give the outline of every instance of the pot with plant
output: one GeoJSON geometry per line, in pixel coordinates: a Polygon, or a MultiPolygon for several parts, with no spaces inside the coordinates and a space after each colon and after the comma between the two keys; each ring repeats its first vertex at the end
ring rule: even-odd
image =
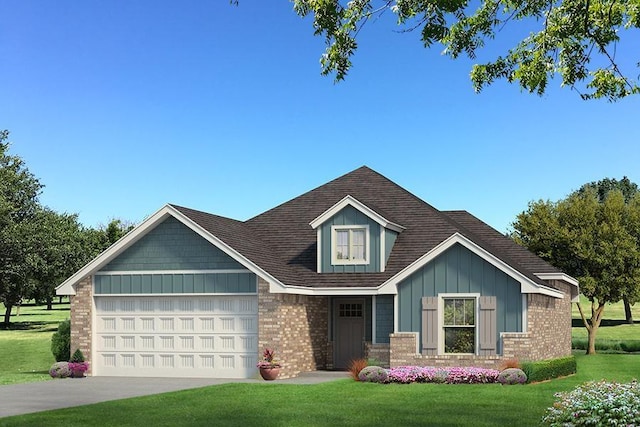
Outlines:
{"type": "Polygon", "coordinates": [[[69,369],[71,372],[71,377],[76,378],[80,378],[84,377],[86,372],[88,369],[88,362],[85,361],[84,356],[81,350],[77,349],[73,354],[68,364],[69,369]]]}
{"type": "Polygon", "coordinates": [[[275,359],[275,352],[273,349],[265,348],[263,352],[262,360],[258,361],[257,367],[259,368],[260,374],[264,380],[274,380],[278,377],[280,370],[281,366],[275,359]]]}

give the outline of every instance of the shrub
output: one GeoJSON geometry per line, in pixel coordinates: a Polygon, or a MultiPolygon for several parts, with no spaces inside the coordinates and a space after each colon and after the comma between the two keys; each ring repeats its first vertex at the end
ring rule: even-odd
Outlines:
{"type": "MultiPolygon", "coordinates": [[[[595,341],[595,347],[596,351],[601,352],[619,353],[624,352],[640,352],[640,340],[611,340],[601,339],[595,341]]],[[[572,339],[572,349],[581,350],[587,350],[588,344],[587,339],[580,338],[572,339]]]]}
{"type": "Polygon", "coordinates": [[[59,324],[58,330],[52,335],[51,344],[51,350],[57,362],[68,361],[70,358],[70,320],[65,320],[59,324]]]}
{"type": "Polygon", "coordinates": [[[369,366],[362,369],[358,375],[359,381],[366,382],[385,383],[388,379],[388,375],[387,370],[381,367],[377,366],[369,366]]]}
{"type": "Polygon", "coordinates": [[[537,382],[564,376],[567,376],[576,373],[576,361],[574,356],[568,356],[568,357],[532,362],[522,362],[522,369],[528,378],[528,382],[537,382]]]}
{"type": "Polygon", "coordinates": [[[631,426],[640,425],[640,384],[635,381],[625,384],[603,381],[585,383],[568,392],[555,393],[557,399],[552,407],[547,409],[542,422],[550,426],[578,426],[589,425],[593,426],[624,425],[631,426]]]}
{"type": "Polygon", "coordinates": [[[81,350],[80,349],[76,349],[76,350],[71,357],[69,361],[73,363],[85,362],[84,356],[81,350]]]}
{"type": "Polygon", "coordinates": [[[525,373],[521,369],[515,368],[507,368],[500,372],[497,378],[497,382],[502,383],[500,384],[506,385],[525,384],[527,381],[527,377],[525,373]]]}
{"type": "Polygon", "coordinates": [[[49,371],[50,376],[54,378],[66,378],[71,376],[71,371],[69,367],[69,362],[57,362],[52,365],[49,371]]]}
{"type": "Polygon", "coordinates": [[[365,359],[355,359],[350,361],[348,369],[351,376],[355,381],[359,381],[358,377],[360,372],[369,365],[367,360],[365,359]]]}
{"type": "Polygon", "coordinates": [[[506,369],[512,368],[516,368],[520,369],[521,367],[520,363],[517,358],[510,358],[512,359],[507,359],[502,361],[499,366],[499,370],[502,371],[506,369]]]}

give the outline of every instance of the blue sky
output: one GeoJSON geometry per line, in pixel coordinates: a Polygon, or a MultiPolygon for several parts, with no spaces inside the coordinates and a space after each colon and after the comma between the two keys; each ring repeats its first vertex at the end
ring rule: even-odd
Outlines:
{"type": "MultiPolygon", "coordinates": [[[[46,185],[40,201],[56,210],[79,214],[81,221],[90,226],[107,223],[112,217],[138,222],[170,202],[242,220],[247,219],[365,164],[440,209],[466,209],[502,232],[534,199],[559,199],[588,181],[626,176],[640,184],[639,97],[612,104],[603,101],[585,102],[555,79],[545,97],[530,95],[502,81],[475,95],[469,79],[470,60],[452,60],[439,54],[442,48],[424,49],[416,33],[399,33],[391,15],[368,24],[360,35],[360,47],[347,80],[338,84],[320,74],[319,58],[324,49],[323,39],[314,37],[310,19],[298,18],[287,0],[242,0],[237,8],[222,0],[139,0],[134,2],[86,0],[3,0],[0,4],[0,127],[11,131],[12,153],[23,157],[31,171],[46,185]]],[[[491,58],[497,43],[481,55],[491,58]]]]}

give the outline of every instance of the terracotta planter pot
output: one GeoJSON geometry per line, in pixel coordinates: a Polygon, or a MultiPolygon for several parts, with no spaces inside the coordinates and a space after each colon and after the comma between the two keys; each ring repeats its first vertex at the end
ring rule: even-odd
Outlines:
{"type": "Polygon", "coordinates": [[[259,368],[260,372],[260,374],[264,380],[271,381],[271,380],[275,380],[278,376],[280,371],[280,367],[274,367],[272,368],[259,368]]]}

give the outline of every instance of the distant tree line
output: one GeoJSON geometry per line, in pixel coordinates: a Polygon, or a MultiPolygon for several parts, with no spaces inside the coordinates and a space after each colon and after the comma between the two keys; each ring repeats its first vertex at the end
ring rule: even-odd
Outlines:
{"type": "Polygon", "coordinates": [[[110,246],[132,228],[131,224],[115,219],[106,226],[96,228],[86,227],[79,222],[77,214],[59,213],[41,204],[39,198],[44,186],[40,182],[29,170],[22,159],[18,156],[9,154],[8,131],[3,129],[0,133],[0,299],[5,309],[3,320],[5,326],[9,326],[12,309],[26,300],[34,299],[38,302],[45,303],[51,309],[55,294],[55,287],[93,258],[110,246]]]}

